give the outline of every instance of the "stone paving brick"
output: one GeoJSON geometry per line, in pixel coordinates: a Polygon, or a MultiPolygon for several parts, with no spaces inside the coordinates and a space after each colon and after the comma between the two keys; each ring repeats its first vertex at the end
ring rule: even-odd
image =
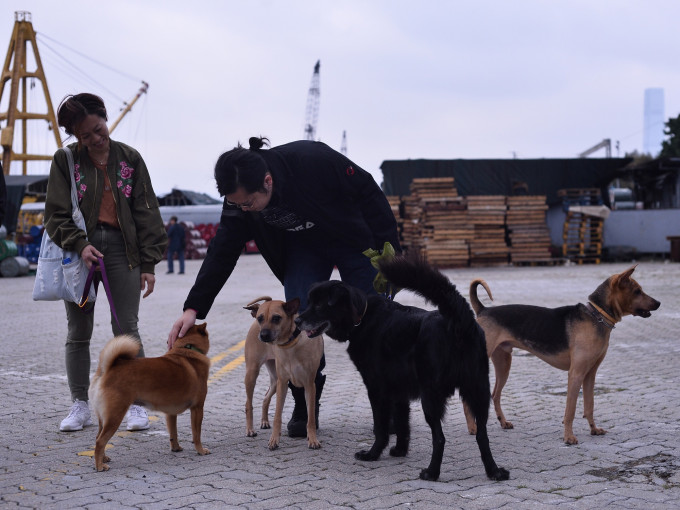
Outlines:
{"type": "MultiPolygon", "coordinates": [[[[111,471],[96,474],[91,456],[82,453],[93,450],[96,426],[74,433],[58,433],[58,425],[70,406],[64,367],[65,312],[62,303],[38,303],[31,301],[32,277],[0,279],[0,387],[4,388],[0,417],[0,508],[154,508],[381,509],[385,508],[544,509],[672,509],[680,499],[680,392],[676,379],[680,369],[680,345],[676,327],[680,314],[680,264],[641,262],[634,275],[645,290],[663,303],[650,319],[627,317],[613,330],[609,350],[596,378],[595,421],[609,432],[604,436],[590,436],[579,398],[574,428],[580,444],[568,447],[562,443],[562,421],[566,396],[566,375],[525,352],[515,350],[512,370],[503,394],[504,411],[516,428],[502,431],[491,407],[488,428],[492,451],[498,464],[510,469],[511,479],[502,483],[487,480],[474,438],[468,435],[459,398],[452,397],[443,427],[447,442],[439,482],[420,481],[417,474],[430,461],[431,437],[418,402],[411,404],[412,442],[408,457],[395,459],[386,453],[374,463],[355,461],[354,453],[372,443],[372,415],[362,380],[341,344],[326,338],[327,381],[322,400],[319,436],[323,448],[309,451],[305,439],[282,437],[281,448],[272,452],[266,447],[271,430],[261,430],[256,438],[245,438],[243,363],[217,377],[209,386],[202,439],[212,453],[202,458],[193,452],[188,412],[179,417],[178,426],[184,452],[170,453],[164,415],[151,412],[151,429],[130,434],[122,427],[111,441],[111,471]]],[[[583,302],[601,281],[631,264],[472,268],[444,271],[466,297],[470,280],[480,277],[488,282],[497,301],[488,305],[515,303],[560,306],[583,302]]],[[[211,335],[210,357],[222,353],[243,339],[252,319],[241,307],[260,294],[281,298],[283,291],[258,254],[240,259],[233,277],[218,298],[206,321],[211,335]]],[[[201,261],[188,261],[186,278],[158,273],[155,293],[141,302],[140,330],[148,357],[163,355],[168,331],[178,315],[201,261]]],[[[106,301],[103,297],[96,309],[92,348],[93,361],[112,334],[106,301]]],[[[255,403],[258,407],[269,380],[262,372],[256,387],[255,403]]],[[[405,291],[397,296],[400,302],[428,307],[421,299],[405,291]]],[[[212,375],[242,353],[242,349],[213,364],[212,375]]],[[[288,396],[283,421],[291,415],[292,397],[288,396]]]]}

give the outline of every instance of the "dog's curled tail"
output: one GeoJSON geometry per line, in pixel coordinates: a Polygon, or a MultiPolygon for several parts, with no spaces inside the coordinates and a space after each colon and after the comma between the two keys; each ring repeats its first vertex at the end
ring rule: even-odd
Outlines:
{"type": "Polygon", "coordinates": [[[98,370],[103,374],[119,359],[132,359],[136,358],[140,349],[140,342],[135,337],[128,335],[120,335],[109,340],[100,353],[98,370]]]}
{"type": "Polygon", "coordinates": [[[469,292],[471,305],[477,315],[479,312],[486,308],[479,299],[477,295],[477,286],[482,285],[491,300],[493,301],[493,297],[489,287],[485,281],[481,279],[476,279],[471,282],[469,292]]]}
{"type": "Polygon", "coordinates": [[[447,317],[455,317],[461,305],[470,310],[468,303],[457,290],[454,284],[443,274],[418,257],[411,257],[399,256],[389,260],[379,262],[380,270],[387,279],[396,286],[413,291],[437,306],[441,314],[447,317]]]}

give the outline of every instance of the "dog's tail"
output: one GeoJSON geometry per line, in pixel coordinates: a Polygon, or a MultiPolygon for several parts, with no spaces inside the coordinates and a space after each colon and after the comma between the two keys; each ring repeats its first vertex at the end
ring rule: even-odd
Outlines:
{"type": "Polygon", "coordinates": [[[109,340],[102,350],[99,357],[99,364],[97,370],[103,374],[119,359],[133,359],[137,357],[141,344],[135,337],[128,335],[120,335],[109,340]]]}
{"type": "Polygon", "coordinates": [[[493,301],[493,297],[489,287],[485,281],[481,279],[476,279],[471,282],[469,294],[472,307],[477,315],[486,308],[479,299],[477,295],[477,287],[481,284],[492,301],[493,301]]]}
{"type": "Polygon", "coordinates": [[[466,327],[468,321],[475,322],[470,306],[465,299],[457,290],[454,284],[450,282],[448,278],[439,271],[429,265],[423,259],[400,256],[389,260],[380,262],[380,270],[386,278],[396,286],[410,290],[421,296],[438,307],[441,314],[448,318],[454,318],[462,327],[466,327]]]}

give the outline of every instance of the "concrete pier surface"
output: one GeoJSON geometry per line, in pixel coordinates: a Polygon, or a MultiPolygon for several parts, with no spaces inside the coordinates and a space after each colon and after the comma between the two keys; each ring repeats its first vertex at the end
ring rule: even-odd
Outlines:
{"type": "MultiPolygon", "coordinates": [[[[580,444],[568,447],[562,441],[567,375],[523,351],[515,350],[511,374],[503,393],[504,412],[516,428],[502,431],[490,405],[489,433],[492,451],[498,464],[510,470],[510,480],[496,483],[486,478],[474,437],[468,434],[458,396],[451,398],[444,424],[446,443],[440,481],[428,482],[418,479],[419,471],[429,463],[432,439],[418,402],[412,403],[410,452],[405,458],[391,458],[387,451],[373,464],[354,460],[354,453],[372,444],[372,418],[365,388],[343,345],[326,338],[327,380],[321,401],[319,437],[321,450],[309,450],[305,439],[282,437],[278,451],[267,449],[270,431],[263,430],[254,438],[245,437],[243,341],[253,318],[241,307],[263,294],[282,299],[283,290],[259,254],[242,256],[233,275],[217,299],[206,320],[210,336],[212,365],[201,440],[212,454],[198,457],[192,446],[188,412],[178,418],[179,439],[185,451],[171,453],[163,414],[151,412],[151,429],[128,433],[123,425],[110,442],[111,471],[96,473],[92,457],[97,426],[64,434],[57,429],[71,406],[64,367],[65,311],[62,302],[32,302],[33,276],[0,279],[0,508],[164,509],[168,508],[331,509],[516,509],[677,509],[680,495],[680,263],[641,262],[633,275],[646,292],[662,302],[650,318],[626,317],[612,332],[609,351],[597,374],[595,393],[595,420],[608,434],[591,437],[579,397],[574,429],[580,444]]],[[[490,285],[496,304],[523,303],[555,307],[584,301],[600,282],[632,264],[469,268],[444,271],[467,299],[470,280],[481,277],[490,285]]],[[[140,330],[148,357],[165,353],[167,337],[202,262],[190,260],[183,275],[165,273],[165,263],[158,264],[156,291],[140,305],[140,330]]],[[[101,347],[112,335],[108,305],[102,291],[95,312],[95,330],[92,342],[92,372],[101,347]]],[[[263,368],[255,392],[255,420],[269,380],[263,368]]],[[[401,292],[397,301],[429,307],[413,294],[401,292]]],[[[284,411],[284,423],[289,419],[294,401],[289,394],[284,411]]]]}

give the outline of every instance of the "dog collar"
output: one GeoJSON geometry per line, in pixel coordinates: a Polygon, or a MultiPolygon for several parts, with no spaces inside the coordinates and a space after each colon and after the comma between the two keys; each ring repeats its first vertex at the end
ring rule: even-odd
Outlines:
{"type": "Polygon", "coordinates": [[[200,354],[205,355],[205,352],[192,344],[187,344],[182,347],[192,350],[193,350],[200,353],[200,354]]]}
{"type": "Polygon", "coordinates": [[[591,301],[588,302],[588,307],[591,312],[595,318],[598,322],[602,323],[611,329],[615,329],[615,323],[617,322],[611,315],[606,312],[602,308],[595,304],[591,301]]]}
{"type": "Polygon", "coordinates": [[[288,348],[292,347],[298,343],[301,331],[298,327],[296,327],[288,341],[282,344],[277,345],[278,347],[283,348],[288,348]]]}
{"type": "Polygon", "coordinates": [[[366,313],[368,305],[368,300],[366,299],[364,310],[359,318],[357,323],[353,325],[355,326],[353,327],[357,327],[361,324],[362,320],[366,313]]]}

